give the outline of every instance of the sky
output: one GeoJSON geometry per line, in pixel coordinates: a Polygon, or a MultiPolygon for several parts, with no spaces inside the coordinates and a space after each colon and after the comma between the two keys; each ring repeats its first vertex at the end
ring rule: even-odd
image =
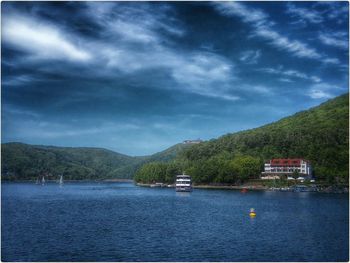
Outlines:
{"type": "Polygon", "coordinates": [[[1,94],[1,141],[73,147],[100,147],[135,156],[153,154],[188,139],[199,139],[208,140],[228,133],[255,128],[317,105],[348,91],[349,29],[348,2],[2,2],[1,45],[2,65],[1,94]]]}

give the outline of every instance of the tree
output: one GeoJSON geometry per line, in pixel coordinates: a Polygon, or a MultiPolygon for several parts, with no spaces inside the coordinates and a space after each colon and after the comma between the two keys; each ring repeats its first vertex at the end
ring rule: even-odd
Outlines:
{"type": "Polygon", "coordinates": [[[299,171],[298,170],[294,170],[292,174],[292,176],[295,180],[296,179],[299,177],[299,171]]]}
{"type": "Polygon", "coordinates": [[[253,178],[258,178],[261,171],[262,166],[262,162],[257,158],[255,158],[251,156],[238,156],[232,160],[231,165],[232,168],[237,177],[237,183],[242,183],[248,179],[253,178]]]}

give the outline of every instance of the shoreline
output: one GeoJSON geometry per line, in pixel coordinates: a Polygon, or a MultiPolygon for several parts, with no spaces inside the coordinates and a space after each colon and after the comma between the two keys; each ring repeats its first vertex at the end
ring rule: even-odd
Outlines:
{"type": "MultiPolygon", "coordinates": [[[[325,188],[321,188],[317,190],[313,190],[297,191],[292,189],[294,188],[285,189],[287,188],[282,188],[270,187],[258,185],[243,185],[239,186],[229,185],[224,185],[220,186],[216,185],[193,185],[192,188],[195,189],[219,190],[241,190],[245,189],[249,191],[267,191],[272,192],[270,191],[285,192],[302,192],[325,193],[339,193],[348,194],[349,192],[349,188],[347,187],[336,187],[332,186],[325,188]]],[[[156,184],[150,184],[138,183],[134,182],[136,186],[144,187],[157,188],[175,188],[175,186],[173,185],[169,186],[165,184],[164,186],[154,185],[156,184]]]]}
{"type": "MultiPolygon", "coordinates": [[[[70,180],[66,179],[68,180],[64,180],[64,182],[107,182],[105,183],[113,182],[117,182],[134,183],[134,180],[130,179],[93,179],[75,180],[70,180]]],[[[36,182],[36,180],[3,180],[2,178],[1,182],[4,183],[8,183],[15,182],[13,183],[26,182],[36,182]]],[[[59,181],[57,179],[53,180],[47,180],[46,178],[45,183],[55,183],[59,181]]]]}
{"type": "MultiPolygon", "coordinates": [[[[244,189],[251,190],[258,190],[256,191],[268,190],[268,187],[260,186],[229,186],[221,185],[223,186],[205,185],[193,185],[192,188],[197,189],[204,189],[231,190],[240,190],[244,189]]],[[[172,184],[171,186],[166,185],[164,186],[154,186],[154,184],[135,183],[135,185],[142,187],[167,188],[174,188],[176,187],[172,184]]]]}
{"type": "MultiPolygon", "coordinates": [[[[290,192],[297,192],[332,193],[340,193],[349,194],[349,186],[328,186],[324,187],[320,186],[315,189],[309,187],[305,190],[297,190],[292,187],[271,187],[260,185],[207,185],[202,184],[198,185],[192,185],[193,189],[221,190],[241,190],[245,189],[249,191],[267,191],[290,192]]],[[[152,184],[138,183],[131,179],[102,179],[100,180],[64,180],[65,183],[102,183],[132,183],[137,186],[141,187],[158,188],[175,188],[175,184],[164,184],[160,183],[152,184]]],[[[2,183],[35,183],[37,180],[1,180],[2,183]]],[[[54,184],[58,183],[58,180],[46,180],[45,183],[54,184]]]]}
{"type": "Polygon", "coordinates": [[[269,188],[264,186],[223,186],[205,185],[196,185],[192,187],[194,188],[201,189],[212,189],[229,190],[244,190],[242,189],[257,191],[264,191],[269,190],[269,188]]]}

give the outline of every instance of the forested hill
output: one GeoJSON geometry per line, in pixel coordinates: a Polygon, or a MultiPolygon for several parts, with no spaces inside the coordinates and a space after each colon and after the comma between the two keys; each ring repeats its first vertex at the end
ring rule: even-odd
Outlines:
{"type": "Polygon", "coordinates": [[[50,146],[32,145],[21,143],[6,143],[2,145],[1,153],[2,169],[2,179],[7,180],[33,180],[44,175],[49,179],[57,179],[60,174],[63,174],[65,179],[77,180],[108,179],[121,179],[123,178],[132,179],[134,174],[139,167],[146,163],[154,161],[169,161],[174,159],[180,151],[189,146],[181,143],[173,146],[161,152],[148,156],[132,157],[101,148],[94,148],[82,147],[78,148],[70,147],[56,147],[50,146]]]}
{"type": "Polygon", "coordinates": [[[195,182],[206,183],[214,182],[225,183],[241,182],[250,178],[256,178],[262,169],[264,161],[273,158],[304,158],[311,161],[314,168],[314,174],[318,180],[325,180],[331,183],[348,183],[349,157],[349,94],[347,93],[309,110],[300,112],[294,115],[255,129],[225,135],[219,138],[190,147],[180,154],[175,162],[165,163],[153,163],[143,166],[137,173],[135,179],[142,182],[153,181],[169,181],[173,180],[174,173],[184,170],[193,177],[195,182]]]}
{"type": "Polygon", "coordinates": [[[63,173],[65,179],[97,179],[120,178],[131,178],[138,167],[145,159],[145,157],[132,157],[104,149],[98,148],[77,148],[63,147],[41,146],[30,145],[21,143],[6,143],[2,145],[2,179],[22,180],[29,179],[34,179],[45,174],[53,179],[63,173]]]}

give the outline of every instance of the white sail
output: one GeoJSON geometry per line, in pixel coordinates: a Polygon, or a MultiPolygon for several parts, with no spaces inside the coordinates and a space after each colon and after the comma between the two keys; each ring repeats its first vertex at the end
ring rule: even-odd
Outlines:
{"type": "Polygon", "coordinates": [[[60,175],[60,177],[59,184],[62,185],[63,185],[63,175],[60,175]]]}

